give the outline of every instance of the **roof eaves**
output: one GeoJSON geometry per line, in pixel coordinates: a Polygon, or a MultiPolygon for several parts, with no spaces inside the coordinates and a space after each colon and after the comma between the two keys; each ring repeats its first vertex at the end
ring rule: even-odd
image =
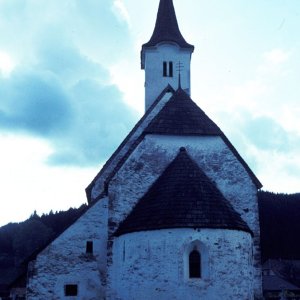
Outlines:
{"type": "Polygon", "coordinates": [[[226,226],[221,226],[223,225],[217,226],[211,226],[201,227],[189,226],[177,225],[175,224],[174,226],[170,226],[158,225],[154,227],[156,228],[150,229],[152,228],[146,229],[144,227],[132,229],[124,230],[119,230],[117,229],[114,234],[114,236],[118,237],[122,235],[138,232],[146,231],[159,230],[170,229],[189,228],[196,229],[194,228],[205,229],[221,229],[238,231],[247,232],[253,237],[254,235],[251,229],[247,228],[243,229],[238,229],[234,227],[226,226]]]}
{"type": "MultiPolygon", "coordinates": [[[[150,114],[154,109],[158,103],[159,103],[166,93],[175,93],[175,91],[169,83],[166,87],[148,109],[143,116],[137,123],[127,136],[111,156],[104,165],[92,181],[87,187],[85,191],[87,196],[88,202],[89,203],[93,200],[92,197],[91,193],[94,186],[96,182],[99,178],[109,166],[112,162],[117,156],[127,143],[137,130],[144,121],[150,114]]],[[[138,143],[134,143],[126,153],[125,156],[128,157],[129,153],[131,153],[138,143]]],[[[112,178],[111,174],[114,173],[115,175],[115,168],[114,168],[107,177],[112,178]]],[[[100,198],[98,196],[96,199],[100,198]]],[[[143,134],[142,132],[140,136],[143,134]]],[[[119,164],[118,162],[117,167],[119,164]]]]}
{"type": "Polygon", "coordinates": [[[221,139],[222,138],[224,142],[229,148],[233,153],[245,169],[249,175],[252,181],[256,187],[257,189],[261,189],[263,186],[259,180],[251,169],[233,145],[225,135],[222,131],[221,139]]]}

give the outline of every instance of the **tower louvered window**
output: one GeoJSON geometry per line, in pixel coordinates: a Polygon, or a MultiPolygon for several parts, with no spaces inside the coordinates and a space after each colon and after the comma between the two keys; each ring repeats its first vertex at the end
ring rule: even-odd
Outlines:
{"type": "Polygon", "coordinates": [[[193,250],[189,255],[189,277],[192,278],[201,278],[201,256],[199,252],[197,250],[193,250]]]}

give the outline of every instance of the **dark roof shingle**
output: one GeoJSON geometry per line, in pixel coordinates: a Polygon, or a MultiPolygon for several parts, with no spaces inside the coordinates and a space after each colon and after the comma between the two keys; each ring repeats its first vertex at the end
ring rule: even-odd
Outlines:
{"type": "Polygon", "coordinates": [[[179,153],[148,191],[139,201],[132,211],[120,225],[115,234],[117,236],[127,233],[139,231],[174,228],[212,228],[240,230],[252,233],[251,230],[218,189],[190,157],[183,147],[179,153]]]}
{"type": "Polygon", "coordinates": [[[224,142],[232,152],[248,173],[251,179],[258,189],[262,187],[262,185],[255,175],[219,127],[206,115],[204,111],[197,106],[197,105],[183,89],[179,88],[162,109],[144,130],[145,134],[179,135],[199,135],[220,136],[224,142]]]}
{"type": "Polygon", "coordinates": [[[147,47],[152,47],[156,45],[161,42],[173,42],[177,43],[180,47],[185,48],[194,49],[194,46],[187,43],[180,32],[175,12],[174,6],[172,0],[160,0],[160,2],[155,26],[154,31],[149,41],[142,46],[143,49],[147,47]]]}
{"type": "Polygon", "coordinates": [[[196,105],[185,91],[179,88],[168,102],[155,118],[152,121],[145,130],[145,133],[158,134],[191,135],[221,135],[222,132],[218,126],[196,105]]]}

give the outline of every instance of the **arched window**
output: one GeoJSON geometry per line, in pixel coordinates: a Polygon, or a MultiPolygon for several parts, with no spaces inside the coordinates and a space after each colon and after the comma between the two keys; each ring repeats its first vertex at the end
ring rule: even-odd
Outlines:
{"type": "Polygon", "coordinates": [[[200,252],[199,252],[195,249],[189,253],[189,278],[201,278],[201,257],[200,252]]]}

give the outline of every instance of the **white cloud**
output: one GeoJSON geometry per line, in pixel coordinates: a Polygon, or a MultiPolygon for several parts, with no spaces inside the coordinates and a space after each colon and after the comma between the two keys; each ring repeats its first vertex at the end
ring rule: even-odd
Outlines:
{"type": "Polygon", "coordinates": [[[285,51],[282,49],[273,49],[270,51],[265,53],[264,56],[264,57],[268,63],[277,65],[285,62],[289,59],[290,55],[290,52],[286,51],[285,51]]]}
{"type": "Polygon", "coordinates": [[[121,20],[124,20],[131,28],[131,25],[130,16],[126,7],[123,1],[124,0],[114,0],[113,5],[113,10],[116,14],[117,17],[121,18],[121,20]]]}
{"type": "Polygon", "coordinates": [[[89,184],[89,180],[96,174],[99,168],[86,168],[84,169],[72,167],[46,167],[44,163],[48,156],[53,150],[51,146],[44,140],[16,135],[0,134],[0,159],[1,171],[0,175],[1,187],[1,213],[0,226],[12,221],[21,221],[27,218],[36,210],[40,214],[54,210],[66,210],[70,207],[77,207],[86,202],[86,200],[84,188],[89,184]]]}
{"type": "Polygon", "coordinates": [[[14,69],[16,64],[13,59],[9,54],[5,52],[0,50],[0,74],[2,73],[5,77],[9,76],[9,75],[13,70],[14,69]]]}

